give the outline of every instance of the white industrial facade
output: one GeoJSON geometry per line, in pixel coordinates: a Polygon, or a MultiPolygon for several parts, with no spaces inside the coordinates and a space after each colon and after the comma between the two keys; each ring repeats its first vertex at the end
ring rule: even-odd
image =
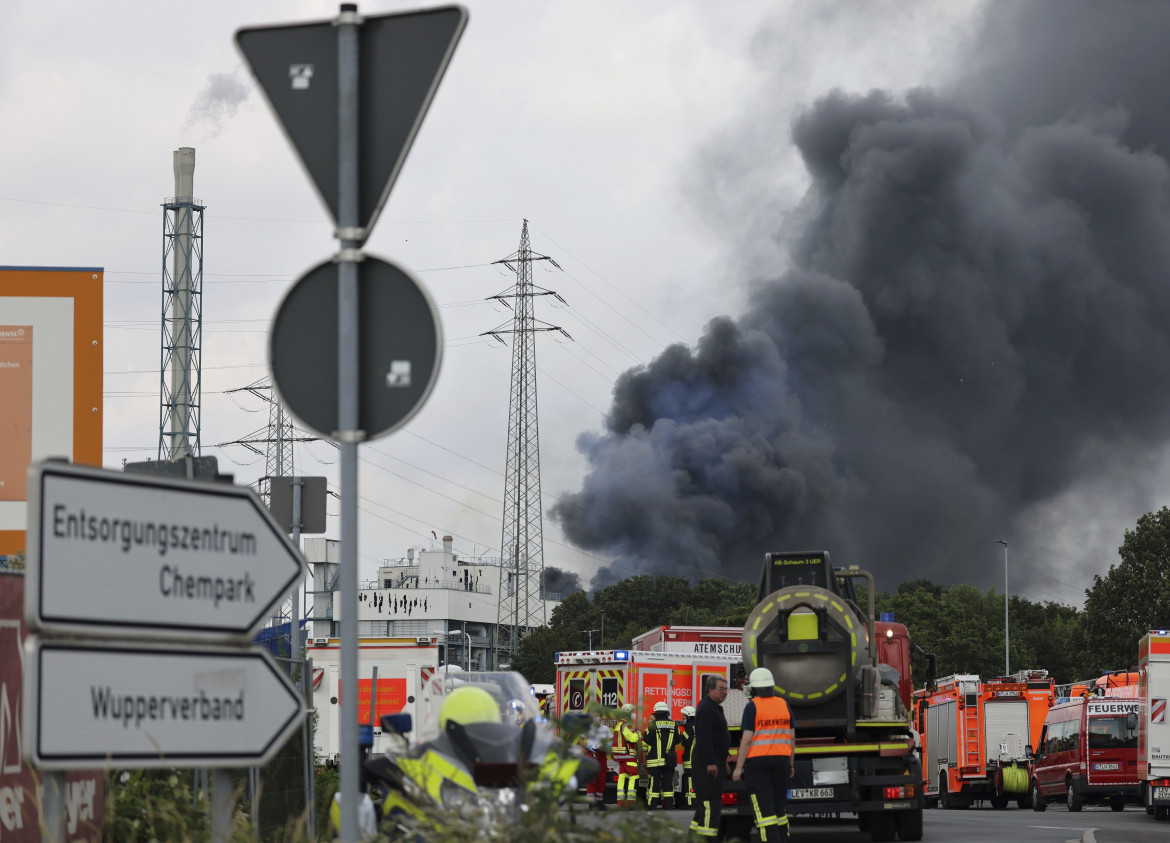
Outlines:
{"type": "MultiPolygon", "coordinates": [[[[511,596],[516,592],[512,574],[503,569],[498,558],[461,559],[454,551],[452,538],[444,535],[441,547],[409,548],[405,558],[386,561],[379,567],[376,580],[360,584],[358,599],[358,634],[360,638],[438,638],[442,661],[474,670],[493,669],[492,653],[498,642],[496,627],[501,587],[511,596]]],[[[338,580],[340,549],[338,541],[321,538],[304,538],[304,553],[313,575],[309,637],[317,640],[340,636],[338,606],[334,598],[338,580]]],[[[559,595],[547,594],[542,612],[534,605],[529,616],[548,616],[559,603],[559,595]]]]}

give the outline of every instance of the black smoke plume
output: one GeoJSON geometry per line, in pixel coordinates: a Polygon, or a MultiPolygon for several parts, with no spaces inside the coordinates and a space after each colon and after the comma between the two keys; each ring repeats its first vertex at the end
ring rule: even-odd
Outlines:
{"type": "MultiPolygon", "coordinates": [[[[562,497],[551,512],[575,545],[615,558],[593,583],[601,586],[633,571],[755,579],[766,550],[827,549],[837,564],[857,563],[879,575],[879,589],[916,577],[986,586],[1003,582],[996,539],[1027,540],[1042,507],[1079,494],[1092,515],[1090,492],[1139,496],[1142,472],[1170,441],[1170,122],[1164,86],[1170,72],[1170,4],[1071,2],[1002,2],[989,5],[964,78],[933,90],[826,94],[774,138],[795,143],[812,180],[808,193],[775,236],[789,243],[789,265],[754,284],[746,314],[714,318],[694,347],[677,345],[618,379],[606,431],[578,439],[591,467],[579,491],[562,497]]],[[[1052,559],[1013,571],[1014,578],[1036,583],[1051,575],[1052,559]]],[[[1067,574],[1073,590],[1090,585],[1080,570],[1067,574]]],[[[1103,544],[1109,552],[1121,542],[1120,530],[1103,544]]]]}
{"type": "Polygon", "coordinates": [[[545,566],[543,570],[543,593],[551,593],[563,596],[582,590],[579,575],[575,572],[566,571],[554,566],[545,566]]]}

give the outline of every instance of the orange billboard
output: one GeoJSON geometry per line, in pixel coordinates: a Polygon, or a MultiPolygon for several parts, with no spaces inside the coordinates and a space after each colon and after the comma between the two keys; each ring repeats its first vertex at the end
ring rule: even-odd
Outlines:
{"type": "Polygon", "coordinates": [[[32,426],[32,326],[0,325],[0,394],[3,398],[3,405],[0,409],[0,501],[26,501],[26,484],[27,468],[31,458],[32,426]]]}
{"type": "Polygon", "coordinates": [[[81,464],[102,465],[103,270],[88,268],[0,267],[0,486],[0,556],[24,551],[27,514],[27,471],[30,462],[49,457],[62,457],[81,464]]]}

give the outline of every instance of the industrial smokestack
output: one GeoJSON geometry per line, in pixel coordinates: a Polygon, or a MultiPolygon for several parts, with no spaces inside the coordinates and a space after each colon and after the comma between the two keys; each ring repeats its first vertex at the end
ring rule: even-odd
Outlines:
{"type": "Polygon", "coordinates": [[[175,199],[180,200],[190,200],[193,196],[193,174],[195,166],[195,149],[190,147],[182,147],[173,152],[173,166],[175,182],[175,199]]]}

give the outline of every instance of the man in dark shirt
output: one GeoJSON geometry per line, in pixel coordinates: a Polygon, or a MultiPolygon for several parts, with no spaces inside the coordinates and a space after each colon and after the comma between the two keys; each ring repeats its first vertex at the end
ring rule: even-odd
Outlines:
{"type": "Polygon", "coordinates": [[[728,693],[728,684],[725,677],[710,675],[704,678],[705,695],[698,707],[695,719],[695,735],[692,747],[691,766],[697,808],[689,830],[702,838],[715,839],[719,832],[724,781],[728,771],[728,758],[730,747],[730,737],[725,716],[721,705],[728,693]]]}

